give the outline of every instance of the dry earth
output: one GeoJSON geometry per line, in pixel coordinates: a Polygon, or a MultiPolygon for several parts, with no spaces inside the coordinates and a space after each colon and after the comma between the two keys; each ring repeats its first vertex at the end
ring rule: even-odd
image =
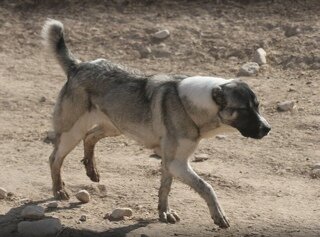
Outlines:
{"type": "Polygon", "coordinates": [[[171,207],[179,213],[182,220],[176,225],[160,223],[157,218],[157,196],[160,161],[149,156],[153,153],[125,137],[103,139],[96,148],[102,184],[106,186],[106,191],[100,191],[97,184],[87,178],[82,162],[83,152],[81,143],[67,158],[63,170],[63,176],[68,188],[73,195],[70,202],[61,202],[58,209],[47,211],[46,215],[59,217],[65,228],[58,236],[165,236],[320,236],[320,180],[310,178],[311,166],[320,162],[320,98],[319,94],[320,64],[320,3],[316,1],[241,1],[222,1],[221,5],[213,1],[133,1],[66,1],[17,1],[1,0],[0,8],[0,186],[7,189],[13,195],[0,201],[0,237],[19,236],[17,229],[21,209],[30,202],[44,205],[52,199],[48,159],[53,147],[43,141],[51,127],[51,115],[56,97],[66,78],[56,61],[44,54],[39,34],[43,23],[47,17],[60,20],[65,24],[69,46],[82,61],[103,57],[149,73],[163,72],[196,75],[218,75],[230,78],[235,77],[241,65],[251,60],[254,52],[258,47],[263,47],[267,53],[268,64],[262,67],[257,77],[241,78],[253,87],[261,102],[263,115],[269,120],[273,129],[269,136],[259,141],[243,138],[238,134],[229,134],[223,139],[212,138],[203,141],[195,153],[206,153],[211,157],[204,162],[193,163],[194,169],[214,187],[231,222],[231,228],[222,231],[214,226],[204,201],[192,190],[178,181],[174,182],[170,198],[171,207]],[[103,219],[104,215],[118,207],[131,207],[135,214],[131,217],[117,223],[103,219]],[[73,196],[80,189],[87,189],[93,197],[92,201],[81,206],[73,196]],[[280,113],[276,109],[277,102],[294,99],[296,107],[293,111],[280,113]],[[150,36],[159,29],[170,29],[170,37],[161,42],[154,42],[150,36]],[[149,46],[153,53],[144,59],[140,57],[139,49],[149,46]],[[78,222],[82,214],[87,214],[87,222],[78,222]]]}

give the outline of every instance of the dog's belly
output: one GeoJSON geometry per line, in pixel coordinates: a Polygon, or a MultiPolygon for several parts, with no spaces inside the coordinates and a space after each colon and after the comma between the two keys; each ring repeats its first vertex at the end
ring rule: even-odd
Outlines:
{"type": "Polygon", "coordinates": [[[150,125],[146,124],[126,124],[126,126],[125,127],[120,129],[123,134],[128,137],[134,140],[148,148],[153,148],[157,146],[159,146],[160,140],[160,136],[159,136],[155,133],[150,125]]]}

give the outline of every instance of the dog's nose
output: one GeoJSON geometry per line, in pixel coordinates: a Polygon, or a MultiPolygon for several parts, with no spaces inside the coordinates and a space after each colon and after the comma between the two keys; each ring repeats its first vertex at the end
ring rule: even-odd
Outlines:
{"type": "Polygon", "coordinates": [[[266,125],[262,125],[262,128],[261,129],[263,134],[266,135],[268,134],[271,129],[271,127],[266,125]]]}

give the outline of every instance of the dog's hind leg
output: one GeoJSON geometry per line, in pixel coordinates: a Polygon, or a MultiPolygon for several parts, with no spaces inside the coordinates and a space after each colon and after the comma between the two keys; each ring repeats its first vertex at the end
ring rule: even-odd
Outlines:
{"type": "Polygon", "coordinates": [[[103,115],[103,123],[101,123],[87,132],[84,139],[83,138],[84,150],[84,159],[81,161],[84,163],[86,171],[87,176],[93,181],[98,183],[100,178],[96,164],[94,153],[94,149],[97,142],[103,138],[106,137],[118,136],[120,134],[119,130],[115,127],[106,115],[103,115]]]}
{"type": "Polygon", "coordinates": [[[96,163],[94,153],[94,149],[97,142],[101,139],[107,136],[107,134],[103,126],[98,126],[87,132],[87,133],[84,139],[83,138],[84,152],[84,158],[82,161],[85,166],[87,176],[94,182],[99,182],[100,178],[100,176],[96,166],[96,163]]]}
{"type": "Polygon", "coordinates": [[[50,164],[52,180],[53,184],[53,193],[56,199],[64,200],[69,199],[69,196],[65,189],[64,184],[61,177],[61,167],[65,158],[74,148],[81,140],[85,135],[87,131],[87,126],[88,115],[83,115],[76,121],[70,130],[66,132],[62,132],[61,134],[56,134],[56,138],[54,150],[51,155],[49,160],[50,164]]]}

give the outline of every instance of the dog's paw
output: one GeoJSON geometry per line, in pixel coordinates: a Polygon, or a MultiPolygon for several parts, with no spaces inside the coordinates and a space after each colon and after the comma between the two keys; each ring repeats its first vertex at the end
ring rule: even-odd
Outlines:
{"type": "Polygon", "coordinates": [[[100,180],[100,176],[98,172],[99,171],[93,170],[89,170],[91,171],[87,171],[87,173],[86,173],[88,177],[89,177],[91,181],[95,182],[99,182],[100,180]]]}
{"type": "Polygon", "coordinates": [[[54,193],[55,199],[60,200],[69,200],[70,198],[69,194],[68,193],[68,192],[63,189],[58,191],[57,191],[54,193]]]}
{"type": "Polygon", "coordinates": [[[223,215],[215,218],[214,219],[214,223],[221,228],[225,229],[230,227],[230,225],[229,221],[226,216],[223,215]]]}
{"type": "Polygon", "coordinates": [[[180,221],[180,219],[176,212],[172,210],[169,211],[164,212],[160,212],[159,214],[159,218],[161,222],[169,223],[173,224],[180,221]]]}

